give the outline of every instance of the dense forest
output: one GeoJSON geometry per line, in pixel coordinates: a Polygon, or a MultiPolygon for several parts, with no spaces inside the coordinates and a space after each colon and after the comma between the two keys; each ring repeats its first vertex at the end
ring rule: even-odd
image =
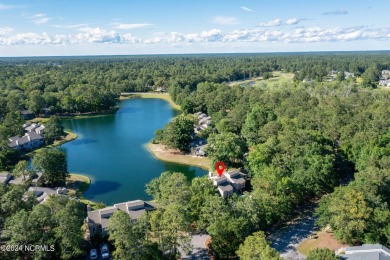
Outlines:
{"type": "MultiPolygon", "coordinates": [[[[147,191],[158,202],[159,208],[136,223],[130,222],[127,215],[115,214],[110,220],[113,224],[109,238],[118,250],[113,254],[119,259],[175,259],[180,245],[186,245],[192,231],[207,232],[212,237],[210,251],[218,258],[238,257],[249,260],[253,254],[263,254],[263,259],[279,259],[278,253],[269,246],[265,239],[271,228],[290,219],[295,209],[320,200],[317,212],[319,226],[330,225],[338,241],[349,244],[374,243],[390,244],[390,116],[390,92],[386,89],[375,89],[381,70],[390,68],[390,52],[353,53],[262,54],[123,57],[0,59],[0,113],[2,117],[0,135],[3,139],[21,130],[12,122],[21,122],[17,112],[23,108],[42,114],[45,107],[58,114],[104,111],[115,107],[120,92],[147,91],[159,87],[168,91],[175,102],[181,105],[183,112],[162,130],[156,132],[156,138],[168,140],[170,144],[184,150],[193,129],[189,122],[190,114],[200,111],[212,116],[215,129],[201,134],[210,144],[207,152],[212,161],[224,160],[229,166],[242,167],[251,178],[251,185],[243,195],[224,199],[217,194],[211,182],[205,178],[194,178],[191,183],[180,173],[167,172],[147,185],[147,191]],[[258,76],[275,70],[295,73],[294,82],[261,87],[239,86],[228,86],[226,82],[258,76]],[[348,71],[363,79],[359,83],[354,79],[323,82],[323,78],[332,70],[348,71]],[[126,223],[125,228],[118,230],[115,223],[126,223]],[[258,252],[252,252],[253,244],[258,244],[258,252]],[[313,79],[309,83],[302,79],[313,79]]],[[[1,208],[2,224],[8,228],[28,210],[32,216],[37,206],[13,206],[12,212],[7,210],[11,189],[2,189],[1,208]]],[[[0,148],[0,168],[13,167],[16,154],[3,142],[0,148]]],[[[12,236],[7,236],[7,243],[14,241],[12,236]]]]}
{"type": "MultiPolygon", "coordinates": [[[[190,110],[200,110],[212,115],[218,132],[209,134],[208,143],[214,148],[207,150],[213,162],[222,160],[235,166],[243,166],[251,177],[251,189],[241,197],[232,197],[225,201],[214,194],[209,198],[204,200],[200,211],[208,209],[206,230],[212,237],[211,247],[219,257],[227,257],[235,254],[239,244],[244,242],[245,237],[258,230],[267,231],[274,225],[289,219],[294,209],[323,197],[316,213],[319,217],[318,224],[322,226],[329,224],[340,242],[351,244],[372,243],[381,243],[386,245],[390,244],[390,216],[389,203],[390,173],[389,104],[390,91],[386,90],[378,90],[363,88],[354,83],[346,82],[320,83],[314,82],[279,86],[270,88],[228,87],[224,84],[208,83],[198,83],[197,90],[189,94],[193,106],[190,110]],[[218,149],[228,147],[234,152],[227,154],[227,149],[218,149]],[[224,225],[219,222],[226,218],[224,225]],[[248,150],[248,156],[243,157],[248,150]],[[213,205],[207,205],[213,200],[213,205]]],[[[190,211],[194,208],[186,200],[181,206],[190,211]]],[[[201,222],[202,215],[195,213],[201,222]]],[[[195,200],[200,198],[189,198],[195,200]]]]}
{"type": "Polygon", "coordinates": [[[0,116],[9,112],[27,108],[36,113],[42,113],[44,109],[50,109],[52,113],[83,112],[106,110],[114,106],[119,93],[123,92],[146,91],[158,87],[168,90],[175,96],[183,89],[187,93],[195,90],[198,83],[205,82],[221,83],[253,77],[277,70],[296,73],[296,80],[302,80],[306,78],[320,81],[332,70],[348,71],[358,76],[362,75],[368,70],[366,77],[369,85],[371,79],[375,80],[381,69],[390,67],[389,52],[375,52],[371,53],[334,53],[280,54],[192,55],[160,56],[151,56],[68,58],[0,58],[0,116]]]}

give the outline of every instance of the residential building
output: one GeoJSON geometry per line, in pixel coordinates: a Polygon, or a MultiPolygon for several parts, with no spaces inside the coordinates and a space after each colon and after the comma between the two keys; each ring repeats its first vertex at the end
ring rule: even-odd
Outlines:
{"type": "Polygon", "coordinates": [[[9,138],[9,146],[16,149],[20,151],[28,150],[32,150],[40,147],[44,145],[44,139],[42,135],[45,129],[45,126],[38,123],[34,123],[28,122],[24,124],[23,123],[23,128],[25,131],[25,133],[23,137],[16,136],[9,138]]]}
{"type": "Polygon", "coordinates": [[[29,120],[35,118],[35,117],[34,113],[29,110],[21,110],[23,111],[19,111],[24,120],[29,120]]]}
{"type": "Polygon", "coordinates": [[[38,134],[34,131],[30,132],[27,132],[23,137],[16,136],[9,138],[9,147],[14,148],[20,151],[27,150],[32,150],[40,147],[44,145],[44,138],[39,134],[38,134]]]}
{"type": "Polygon", "coordinates": [[[227,197],[231,196],[233,193],[234,189],[229,182],[225,176],[220,176],[222,177],[217,177],[213,179],[213,182],[214,186],[217,186],[218,191],[222,197],[226,198],[227,197]]]}
{"type": "Polygon", "coordinates": [[[11,184],[18,185],[25,184],[27,180],[27,182],[31,181],[31,185],[34,186],[40,186],[42,183],[42,177],[43,173],[41,172],[37,172],[32,176],[26,176],[26,178],[25,178],[22,176],[17,176],[19,177],[12,176],[8,183],[11,184]]]}
{"type": "Polygon", "coordinates": [[[352,260],[390,260],[390,250],[386,247],[379,244],[364,244],[361,246],[346,247],[345,254],[341,255],[340,254],[341,259],[352,260]]]}
{"type": "Polygon", "coordinates": [[[39,123],[35,123],[27,122],[27,123],[23,125],[24,130],[27,132],[36,132],[36,133],[41,135],[41,133],[42,135],[45,129],[45,126],[39,123]]]}
{"type": "Polygon", "coordinates": [[[379,85],[381,86],[385,86],[390,87],[390,79],[382,79],[379,81],[379,85]]]}
{"type": "Polygon", "coordinates": [[[5,185],[6,184],[8,183],[12,176],[11,173],[7,172],[0,172],[0,183],[5,185]]]}
{"type": "Polygon", "coordinates": [[[41,125],[35,129],[35,132],[40,135],[42,135],[45,129],[45,126],[43,125],[41,125]]]}
{"type": "Polygon", "coordinates": [[[46,187],[31,187],[27,190],[34,193],[38,202],[40,203],[44,203],[49,197],[51,195],[67,195],[67,189],[63,187],[64,188],[59,188],[55,189],[46,187]]]}
{"type": "Polygon", "coordinates": [[[115,204],[112,206],[97,210],[92,211],[88,211],[88,215],[86,219],[89,228],[90,236],[91,236],[97,233],[101,233],[103,235],[108,235],[107,231],[109,219],[116,211],[120,210],[127,213],[131,218],[134,221],[138,220],[141,216],[147,212],[151,211],[155,209],[155,207],[152,203],[141,200],[137,200],[133,201],[130,201],[122,203],[115,204]]]}
{"type": "Polygon", "coordinates": [[[224,173],[224,175],[231,184],[236,191],[239,191],[245,188],[245,184],[246,182],[244,178],[245,174],[242,173],[237,170],[233,171],[224,173]]]}
{"type": "Polygon", "coordinates": [[[31,123],[33,124],[28,124],[27,126],[27,123],[25,128],[24,126],[24,130],[27,132],[32,132],[34,131],[35,133],[35,129],[39,127],[41,125],[38,123],[39,124],[35,123],[31,123]]]}
{"type": "Polygon", "coordinates": [[[198,112],[194,114],[194,116],[197,120],[197,124],[194,127],[194,132],[197,133],[207,128],[211,125],[212,121],[212,118],[206,114],[201,112],[198,112]]]}
{"type": "Polygon", "coordinates": [[[245,188],[246,181],[245,179],[246,175],[237,170],[236,170],[228,172],[224,172],[222,176],[213,176],[213,172],[209,172],[209,177],[213,182],[214,186],[217,186],[218,192],[219,192],[221,196],[225,198],[230,196],[235,192],[239,192],[243,189],[245,188]]]}
{"type": "Polygon", "coordinates": [[[344,72],[344,77],[347,79],[351,77],[355,77],[354,74],[355,73],[351,73],[347,71],[344,72]]]}

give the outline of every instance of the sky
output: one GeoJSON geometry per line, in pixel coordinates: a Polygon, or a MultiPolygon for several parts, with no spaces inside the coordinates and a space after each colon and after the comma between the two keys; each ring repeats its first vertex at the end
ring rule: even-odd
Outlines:
{"type": "Polygon", "coordinates": [[[316,1],[282,0],[153,0],[0,0],[0,57],[17,56],[51,56],[96,55],[163,54],[193,53],[282,52],[333,51],[390,50],[390,22],[389,18],[390,0],[316,1]]]}

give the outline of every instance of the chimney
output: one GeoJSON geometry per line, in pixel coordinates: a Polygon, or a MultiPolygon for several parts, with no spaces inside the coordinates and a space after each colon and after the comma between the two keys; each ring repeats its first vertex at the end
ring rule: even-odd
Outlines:
{"type": "Polygon", "coordinates": [[[17,139],[16,141],[16,145],[19,145],[19,141],[17,139]]]}
{"type": "Polygon", "coordinates": [[[27,137],[29,142],[30,140],[31,142],[31,138],[29,134],[27,137]]]}

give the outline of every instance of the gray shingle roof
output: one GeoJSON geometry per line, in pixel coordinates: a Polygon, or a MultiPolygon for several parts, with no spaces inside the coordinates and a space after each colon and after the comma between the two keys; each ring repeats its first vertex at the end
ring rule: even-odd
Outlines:
{"type": "Polygon", "coordinates": [[[379,244],[365,244],[361,246],[347,247],[344,255],[341,255],[342,259],[355,260],[390,260],[390,250],[384,246],[383,246],[379,244]]]}
{"type": "Polygon", "coordinates": [[[91,211],[88,212],[88,221],[93,224],[100,224],[103,229],[108,227],[109,218],[112,214],[118,210],[123,211],[130,215],[131,219],[136,220],[140,218],[146,211],[150,211],[156,209],[151,203],[140,200],[131,201],[122,203],[114,204],[114,206],[107,207],[102,209],[91,211]]]}
{"type": "Polygon", "coordinates": [[[343,254],[342,259],[349,260],[389,260],[390,258],[390,256],[385,254],[381,252],[359,252],[361,253],[356,253],[348,255],[344,255],[343,254]]]}
{"type": "Polygon", "coordinates": [[[233,187],[228,183],[227,182],[220,185],[218,185],[218,188],[222,190],[223,191],[233,191],[233,187]]]}
{"type": "Polygon", "coordinates": [[[29,132],[22,136],[23,137],[16,136],[9,138],[10,144],[9,142],[9,147],[17,147],[17,146],[25,144],[31,141],[44,139],[43,137],[35,132],[29,132]]]}

